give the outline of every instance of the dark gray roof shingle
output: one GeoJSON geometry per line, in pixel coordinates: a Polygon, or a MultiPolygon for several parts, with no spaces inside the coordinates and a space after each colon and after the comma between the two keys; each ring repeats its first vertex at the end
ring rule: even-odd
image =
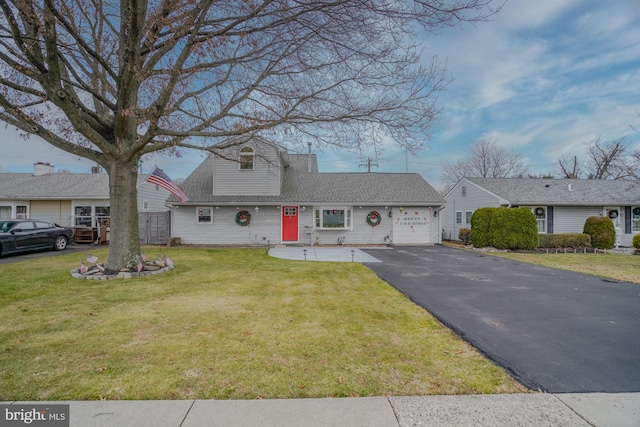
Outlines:
{"type": "MultiPolygon", "coordinates": [[[[280,196],[213,196],[213,183],[212,179],[213,157],[208,157],[187,177],[181,186],[188,195],[190,204],[207,203],[316,203],[369,204],[385,204],[440,205],[445,203],[442,196],[418,174],[390,173],[317,173],[317,163],[315,155],[312,156],[312,172],[308,172],[308,155],[300,154],[289,154],[289,167],[284,169],[281,192],[280,196]]],[[[169,201],[176,202],[175,196],[171,196],[169,201]]]]}
{"type": "Polygon", "coordinates": [[[467,180],[516,205],[538,204],[553,205],[591,205],[595,206],[612,205],[640,205],[640,181],[618,180],[553,179],[503,178],[467,178],[467,180]]]}

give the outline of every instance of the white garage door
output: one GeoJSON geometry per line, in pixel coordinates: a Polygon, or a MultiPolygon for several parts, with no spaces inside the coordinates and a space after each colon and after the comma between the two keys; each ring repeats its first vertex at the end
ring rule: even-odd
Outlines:
{"type": "Polygon", "coordinates": [[[427,207],[421,207],[415,208],[412,207],[408,208],[402,208],[402,212],[399,208],[393,208],[393,240],[394,244],[432,244],[432,227],[433,215],[432,210],[427,207]]]}

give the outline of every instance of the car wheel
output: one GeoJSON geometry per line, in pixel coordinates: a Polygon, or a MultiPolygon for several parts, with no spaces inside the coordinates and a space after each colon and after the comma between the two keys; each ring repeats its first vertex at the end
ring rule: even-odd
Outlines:
{"type": "Polygon", "coordinates": [[[58,251],[63,250],[67,247],[67,238],[63,236],[58,236],[55,240],[54,245],[54,249],[58,251]]]}

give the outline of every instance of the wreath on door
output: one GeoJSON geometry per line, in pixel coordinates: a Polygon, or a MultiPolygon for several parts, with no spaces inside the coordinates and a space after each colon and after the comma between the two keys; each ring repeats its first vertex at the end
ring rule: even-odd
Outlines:
{"type": "Polygon", "coordinates": [[[250,224],[251,216],[251,215],[248,211],[244,210],[242,210],[237,213],[235,217],[235,221],[238,225],[242,226],[246,226],[250,224]]]}
{"type": "Polygon", "coordinates": [[[371,211],[367,216],[366,220],[368,225],[374,227],[380,224],[381,222],[381,215],[376,211],[371,211]]]}

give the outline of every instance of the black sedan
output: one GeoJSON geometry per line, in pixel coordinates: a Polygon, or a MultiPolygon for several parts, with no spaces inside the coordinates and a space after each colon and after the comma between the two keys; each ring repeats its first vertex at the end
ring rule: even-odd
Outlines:
{"type": "Polygon", "coordinates": [[[44,249],[64,250],[72,239],[74,234],[73,229],[60,226],[54,223],[37,220],[16,220],[0,220],[0,255],[12,253],[44,249]]]}

